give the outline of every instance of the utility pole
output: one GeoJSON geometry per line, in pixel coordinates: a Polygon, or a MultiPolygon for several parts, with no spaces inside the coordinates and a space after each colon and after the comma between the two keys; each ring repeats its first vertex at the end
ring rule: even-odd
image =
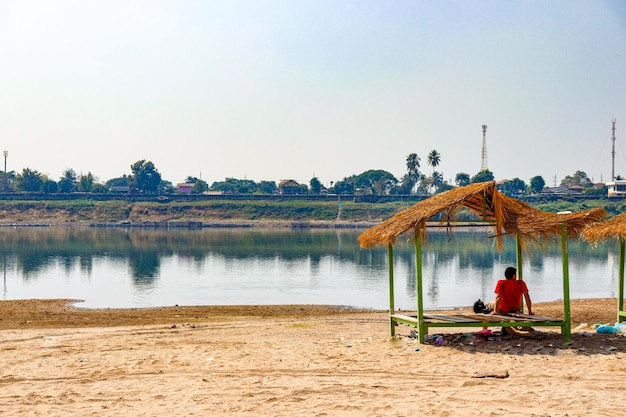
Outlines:
{"type": "Polygon", "coordinates": [[[614,118],[612,121],[612,164],[611,177],[612,181],[615,181],[615,132],[616,126],[615,128],[616,121],[614,118]]]}
{"type": "Polygon", "coordinates": [[[6,150],[3,151],[4,159],[4,165],[3,186],[3,190],[6,194],[7,190],[7,163],[8,151],[6,150]]]}
{"type": "Polygon", "coordinates": [[[487,125],[483,124],[482,127],[483,136],[482,149],[482,158],[481,171],[485,171],[488,169],[487,156],[486,134],[487,129],[487,125]]]}

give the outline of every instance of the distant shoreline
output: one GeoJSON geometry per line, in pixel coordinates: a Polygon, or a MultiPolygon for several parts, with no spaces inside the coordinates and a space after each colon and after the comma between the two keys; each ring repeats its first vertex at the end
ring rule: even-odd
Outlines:
{"type": "MultiPolygon", "coordinates": [[[[152,222],[148,221],[142,222],[96,223],[57,222],[53,223],[0,223],[0,228],[12,227],[21,228],[38,227],[42,228],[57,227],[79,228],[83,227],[98,228],[130,228],[153,229],[199,229],[222,228],[280,228],[303,229],[366,229],[377,225],[381,222],[343,222],[321,221],[265,221],[199,222],[172,221],[168,222],[152,222]]],[[[491,227],[489,222],[462,222],[441,224],[440,222],[434,221],[427,224],[427,228],[442,228],[469,229],[477,227],[491,227]]]]}
{"type": "MultiPolygon", "coordinates": [[[[337,229],[343,228],[365,229],[381,223],[415,204],[409,201],[367,202],[343,201],[338,205],[336,201],[307,201],[303,200],[275,201],[212,200],[208,201],[170,201],[165,203],[145,202],[78,200],[55,201],[48,200],[0,200],[0,226],[19,227],[46,227],[59,226],[64,227],[169,228],[317,228],[337,229]]],[[[460,221],[443,227],[476,226],[490,226],[468,215],[460,221]]],[[[540,208],[549,211],[576,211],[582,208],[570,203],[540,208]]],[[[442,227],[437,221],[431,222],[430,227],[442,227]]],[[[621,207],[612,207],[614,213],[624,211],[621,207]]],[[[594,206],[587,201],[589,207],[594,206]]],[[[597,200],[597,205],[603,205],[597,200]]]]}

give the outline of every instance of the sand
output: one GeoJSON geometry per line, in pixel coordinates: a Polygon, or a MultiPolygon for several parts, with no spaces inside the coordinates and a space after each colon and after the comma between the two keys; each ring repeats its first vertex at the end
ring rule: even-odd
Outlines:
{"type": "MultiPolygon", "coordinates": [[[[626,336],[596,333],[591,325],[615,320],[616,301],[612,299],[572,301],[572,323],[575,328],[572,345],[564,345],[562,335],[544,330],[530,336],[489,340],[474,336],[462,337],[464,329],[451,330],[444,345],[420,344],[409,336],[411,327],[399,326],[397,338],[390,338],[387,312],[358,311],[324,306],[271,306],[181,307],[122,310],[82,310],[71,307],[65,300],[0,301],[0,416],[242,416],[613,416],[624,415],[623,389],[626,385],[626,336]]],[[[560,303],[540,303],[535,306],[536,314],[559,317],[560,303]]]]}

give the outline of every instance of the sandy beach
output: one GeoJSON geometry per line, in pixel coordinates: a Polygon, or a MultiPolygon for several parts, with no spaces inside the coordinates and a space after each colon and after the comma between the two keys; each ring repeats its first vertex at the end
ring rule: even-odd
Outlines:
{"type": "MultiPolygon", "coordinates": [[[[245,415],[270,416],[615,416],[625,414],[621,395],[626,382],[626,337],[594,332],[592,324],[615,321],[616,300],[612,299],[572,300],[573,343],[564,346],[561,334],[542,330],[528,337],[507,336],[495,341],[472,335],[463,338],[463,329],[452,330],[443,345],[420,344],[409,335],[411,327],[399,326],[397,338],[389,338],[388,312],[359,311],[325,306],[221,306],[112,310],[85,310],[72,307],[68,300],[0,301],[0,415],[7,416],[195,416],[245,415]]],[[[560,317],[561,303],[538,303],[535,308],[537,314],[560,317]]]]}

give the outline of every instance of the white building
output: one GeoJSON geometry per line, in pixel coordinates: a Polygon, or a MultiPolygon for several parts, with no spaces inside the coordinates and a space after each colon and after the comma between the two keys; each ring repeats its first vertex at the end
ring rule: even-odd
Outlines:
{"type": "Polygon", "coordinates": [[[614,196],[626,196],[626,180],[616,180],[611,182],[607,182],[606,185],[608,189],[608,195],[609,197],[614,196]]]}

